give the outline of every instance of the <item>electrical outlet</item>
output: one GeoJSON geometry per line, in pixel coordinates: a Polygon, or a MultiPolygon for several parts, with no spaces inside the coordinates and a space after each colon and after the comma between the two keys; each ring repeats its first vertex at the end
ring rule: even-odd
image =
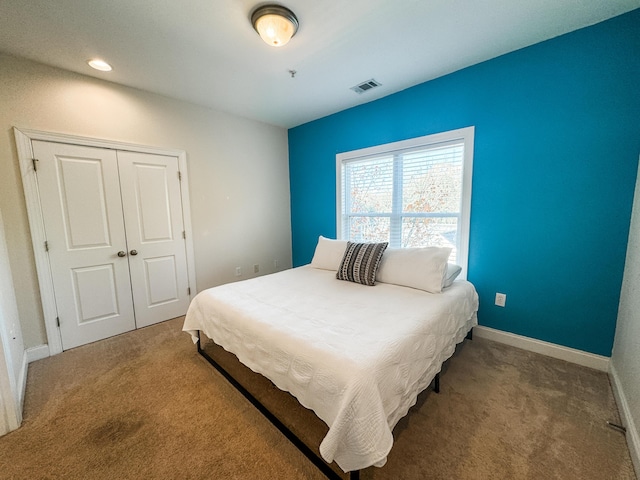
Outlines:
{"type": "Polygon", "coordinates": [[[505,307],[506,303],[506,299],[507,295],[504,293],[496,293],[495,300],[495,304],[496,306],[505,307]]]}
{"type": "Polygon", "coordinates": [[[254,273],[259,273],[259,264],[254,264],[253,267],[254,269],[254,273]]]}
{"type": "Polygon", "coordinates": [[[279,266],[279,261],[276,259],[273,260],[274,268],[278,268],[279,266]]]}
{"type": "Polygon", "coordinates": [[[241,276],[242,274],[242,270],[240,266],[238,266],[237,268],[236,266],[235,275],[237,276],[241,276]]]}

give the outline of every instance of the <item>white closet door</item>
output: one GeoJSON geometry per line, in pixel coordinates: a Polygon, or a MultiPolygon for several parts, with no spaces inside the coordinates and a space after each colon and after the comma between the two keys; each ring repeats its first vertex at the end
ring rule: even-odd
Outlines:
{"type": "Polygon", "coordinates": [[[188,280],[183,220],[177,157],[122,151],[118,151],[118,158],[129,258],[136,322],[138,328],[186,314],[189,305],[188,280]]]}
{"type": "Polygon", "coordinates": [[[125,232],[122,217],[122,209],[116,153],[112,150],[39,141],[33,141],[34,156],[37,160],[37,175],[40,199],[49,250],[49,259],[54,282],[55,298],[59,317],[63,349],[68,349],[131,330],[135,327],[125,232]]]}

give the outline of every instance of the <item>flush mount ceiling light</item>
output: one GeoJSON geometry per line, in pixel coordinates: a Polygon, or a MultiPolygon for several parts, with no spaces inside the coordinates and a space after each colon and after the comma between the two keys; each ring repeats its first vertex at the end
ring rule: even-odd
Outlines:
{"type": "Polygon", "coordinates": [[[112,67],[108,63],[103,60],[99,59],[92,59],[87,61],[88,65],[97,70],[107,72],[112,70],[112,67]]]}
{"type": "Polygon", "coordinates": [[[256,9],[251,16],[251,21],[254,28],[265,42],[269,45],[276,47],[280,47],[286,44],[296,32],[299,24],[297,18],[293,12],[285,7],[277,5],[266,5],[256,9]]]}

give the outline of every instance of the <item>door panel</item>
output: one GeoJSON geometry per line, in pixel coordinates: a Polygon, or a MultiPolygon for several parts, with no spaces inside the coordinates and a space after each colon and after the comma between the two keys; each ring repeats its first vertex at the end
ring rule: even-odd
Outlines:
{"type": "Polygon", "coordinates": [[[95,247],[104,247],[110,245],[109,223],[107,213],[107,199],[105,195],[105,179],[103,175],[103,163],[101,159],[83,158],[76,158],[58,155],[57,159],[59,172],[59,193],[61,197],[63,219],[65,224],[67,248],[72,249],[95,247]]]}
{"type": "Polygon", "coordinates": [[[117,155],[121,182],[122,199],[129,252],[129,261],[137,327],[145,326],[185,314],[189,303],[188,282],[185,241],[183,237],[183,220],[177,157],[120,151],[117,155]]]}
{"type": "Polygon", "coordinates": [[[147,301],[150,306],[154,306],[169,302],[179,301],[178,280],[177,281],[178,270],[176,266],[175,256],[165,256],[167,257],[150,258],[144,259],[145,276],[147,288],[147,301]]]}
{"type": "MultiPolygon", "coordinates": [[[[130,166],[135,179],[135,198],[137,210],[137,223],[139,230],[139,239],[142,245],[150,242],[173,241],[172,221],[170,208],[171,192],[169,188],[167,174],[167,166],[163,165],[143,164],[139,161],[130,166]]],[[[177,175],[177,167],[174,174],[177,175]]]]}
{"type": "Polygon", "coordinates": [[[39,160],[37,173],[39,194],[49,251],[49,256],[63,347],[64,350],[134,329],[135,323],[127,256],[119,257],[117,253],[128,251],[123,221],[116,153],[112,150],[39,141],[32,141],[34,155],[39,160]]]}
{"type": "Polygon", "coordinates": [[[78,321],[80,323],[102,320],[112,318],[120,313],[120,311],[117,300],[117,290],[115,281],[114,268],[114,264],[108,264],[81,268],[72,269],[73,275],[73,288],[75,295],[75,303],[78,321]]]}

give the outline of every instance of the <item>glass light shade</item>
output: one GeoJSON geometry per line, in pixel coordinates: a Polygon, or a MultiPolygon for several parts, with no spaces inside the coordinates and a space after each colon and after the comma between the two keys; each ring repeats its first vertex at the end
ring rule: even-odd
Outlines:
{"type": "Polygon", "coordinates": [[[252,15],[251,20],[254,28],[265,42],[270,46],[280,47],[286,44],[296,32],[298,28],[298,20],[294,13],[285,7],[277,5],[266,5],[255,10],[252,15]]]}
{"type": "Polygon", "coordinates": [[[273,14],[261,16],[256,22],[255,27],[263,40],[268,44],[272,46],[279,47],[285,45],[292,38],[294,31],[294,26],[289,20],[281,16],[273,14]]]}

